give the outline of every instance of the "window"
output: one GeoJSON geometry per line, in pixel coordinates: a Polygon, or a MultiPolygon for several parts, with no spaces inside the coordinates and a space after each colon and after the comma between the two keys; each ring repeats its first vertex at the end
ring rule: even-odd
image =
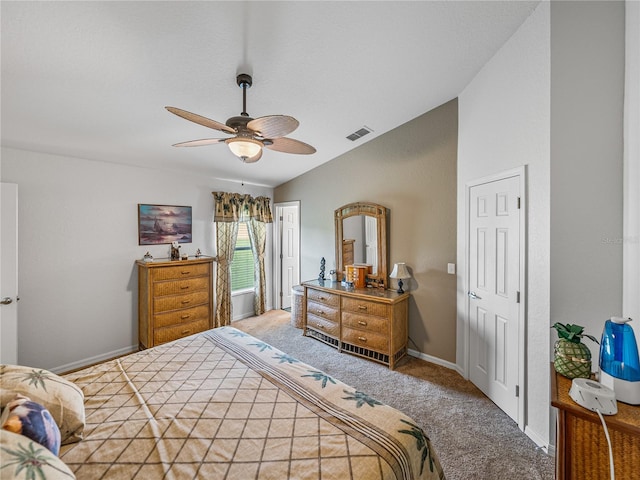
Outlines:
{"type": "Polygon", "coordinates": [[[236,245],[234,252],[234,258],[231,265],[231,270],[232,292],[250,289],[254,288],[254,261],[250,239],[246,222],[240,222],[238,228],[238,235],[236,245]]]}

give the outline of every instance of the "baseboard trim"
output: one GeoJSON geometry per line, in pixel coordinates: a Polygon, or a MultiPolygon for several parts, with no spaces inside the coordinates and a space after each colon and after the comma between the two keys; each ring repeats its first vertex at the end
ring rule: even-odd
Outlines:
{"type": "Polygon", "coordinates": [[[49,369],[52,372],[58,374],[71,371],[76,370],[108,360],[124,355],[138,351],[138,345],[131,345],[130,347],[126,347],[99,355],[63,365],[49,369]]]}
{"type": "Polygon", "coordinates": [[[437,357],[432,356],[416,351],[417,350],[408,349],[407,352],[409,355],[426,361],[432,363],[454,370],[461,374],[459,367],[455,364],[441,359],[437,357]]]}
{"type": "Polygon", "coordinates": [[[549,443],[540,435],[528,427],[525,427],[524,432],[536,445],[545,451],[549,455],[555,454],[555,447],[549,445],[549,443]]]}

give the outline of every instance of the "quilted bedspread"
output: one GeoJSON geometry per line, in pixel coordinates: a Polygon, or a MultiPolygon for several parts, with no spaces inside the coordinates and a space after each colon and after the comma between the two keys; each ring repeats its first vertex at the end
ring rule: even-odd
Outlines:
{"type": "Polygon", "coordinates": [[[74,472],[78,479],[279,479],[347,479],[364,480],[387,479],[445,479],[430,441],[419,425],[402,413],[249,335],[231,327],[222,327],[97,365],[65,376],[83,389],[85,396],[86,424],[83,441],[62,447],[60,457],[74,472]]]}

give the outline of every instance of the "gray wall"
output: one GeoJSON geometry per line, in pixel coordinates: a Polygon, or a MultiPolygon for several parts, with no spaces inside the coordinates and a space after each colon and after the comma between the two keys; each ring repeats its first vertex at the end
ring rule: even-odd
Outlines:
{"type": "Polygon", "coordinates": [[[334,226],[333,221],[334,210],[342,205],[357,201],[367,201],[380,204],[390,209],[390,271],[394,262],[406,262],[414,277],[407,284],[411,293],[409,334],[414,343],[409,347],[452,364],[456,362],[456,276],[447,274],[447,263],[456,263],[456,168],[457,146],[457,100],[453,100],[275,189],[274,202],[301,200],[301,277],[303,281],[317,277],[321,257],[325,257],[328,270],[335,268],[334,226]]]}
{"type": "MultiPolygon", "coordinates": [[[[599,338],[605,319],[622,313],[622,291],[623,149],[624,34],[625,30],[624,3],[615,1],[600,2],[551,2],[551,162],[551,322],[573,323],[585,326],[587,332],[599,338]]],[[[586,340],[596,360],[598,356],[597,344],[586,340]]]]}

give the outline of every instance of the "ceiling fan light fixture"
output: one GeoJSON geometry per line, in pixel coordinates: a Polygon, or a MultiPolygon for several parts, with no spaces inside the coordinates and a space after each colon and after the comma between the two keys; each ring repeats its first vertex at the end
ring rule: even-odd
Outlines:
{"type": "Polygon", "coordinates": [[[238,137],[227,139],[226,142],[232,153],[244,161],[257,155],[262,150],[262,144],[258,141],[252,138],[238,137]]]}

